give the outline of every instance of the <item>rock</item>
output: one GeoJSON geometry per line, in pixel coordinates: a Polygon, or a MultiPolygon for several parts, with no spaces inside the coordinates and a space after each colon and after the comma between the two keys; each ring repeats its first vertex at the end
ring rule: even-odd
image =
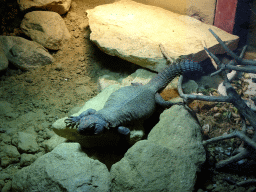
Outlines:
{"type": "Polygon", "coordinates": [[[55,134],[55,135],[50,138],[50,139],[43,142],[43,145],[46,151],[46,152],[50,152],[51,151],[57,146],[60,144],[65,142],[66,141],[68,140],[66,139],[55,134]]]}
{"type": "Polygon", "coordinates": [[[20,26],[23,32],[33,40],[37,42],[45,47],[49,49],[55,50],[59,50],[64,42],[68,40],[71,36],[66,26],[64,21],[60,15],[54,12],[46,11],[34,11],[26,14],[23,19],[20,26]]]}
{"type": "Polygon", "coordinates": [[[4,180],[0,180],[0,190],[2,191],[3,188],[5,184],[4,180]]]}
{"type": "Polygon", "coordinates": [[[192,191],[195,183],[195,177],[196,168],[193,164],[189,159],[185,159],[181,156],[169,149],[161,146],[160,145],[156,145],[147,140],[143,140],[138,142],[132,147],[128,150],[123,159],[112,166],[110,172],[111,176],[112,184],[111,188],[113,192],[120,191],[139,191],[143,192],[150,191],[192,191]]]}
{"type": "Polygon", "coordinates": [[[12,183],[11,181],[8,181],[5,185],[1,191],[2,192],[7,192],[11,191],[11,187],[12,183]]]}
{"type": "Polygon", "coordinates": [[[139,141],[127,151],[123,159],[112,166],[110,171],[112,183],[112,191],[185,191],[193,191],[194,186],[196,179],[196,172],[200,170],[200,166],[205,160],[205,152],[201,142],[202,138],[201,137],[200,127],[191,115],[187,112],[183,106],[175,106],[163,112],[160,117],[160,121],[152,130],[149,134],[148,140],[139,141]],[[182,119],[185,117],[186,120],[182,119]]]}
{"type": "Polygon", "coordinates": [[[184,84],[182,84],[182,89],[184,94],[186,94],[197,93],[198,89],[198,84],[193,80],[189,80],[184,84]]]}
{"type": "Polygon", "coordinates": [[[100,77],[99,77],[98,81],[99,89],[102,90],[108,87],[108,86],[117,84],[117,85],[119,84],[117,80],[112,77],[114,76],[108,75],[104,75],[100,77]]]}
{"type": "Polygon", "coordinates": [[[6,69],[7,69],[8,65],[9,61],[8,63],[8,58],[6,56],[4,52],[1,48],[2,47],[0,42],[0,71],[2,71],[6,69]]]}
{"type": "Polygon", "coordinates": [[[202,142],[200,127],[192,116],[187,112],[183,106],[173,106],[173,107],[163,112],[160,117],[160,121],[152,130],[149,134],[148,140],[139,141],[127,151],[123,159],[112,166],[110,171],[112,182],[112,191],[189,191],[193,191],[194,186],[196,179],[196,172],[200,170],[200,166],[205,160],[205,153],[202,142]],[[186,120],[182,119],[185,117],[186,120]]]}
{"type": "MultiPolygon", "coordinates": [[[[26,114],[20,116],[16,119],[16,123],[22,122],[21,121],[21,119],[23,123],[34,122],[36,120],[44,120],[44,122],[47,116],[44,112],[44,110],[43,109],[39,109],[34,112],[30,111],[31,112],[25,113],[26,114]]],[[[39,126],[41,127],[44,123],[45,122],[41,123],[42,124],[38,125],[39,128],[39,126]]]]}
{"type": "Polygon", "coordinates": [[[0,174],[0,180],[7,180],[12,178],[12,176],[10,174],[3,172],[0,174]]]}
{"type": "Polygon", "coordinates": [[[3,52],[7,59],[17,67],[25,70],[34,69],[44,65],[49,64],[53,62],[53,58],[44,47],[37,43],[32,41],[30,41],[20,37],[10,36],[0,36],[0,50],[4,51],[0,53],[3,57],[3,52]]]}
{"type": "Polygon", "coordinates": [[[22,155],[21,153],[20,165],[23,166],[27,166],[33,163],[38,157],[36,155],[23,153],[22,155]]]}
{"type": "Polygon", "coordinates": [[[208,75],[209,76],[202,76],[200,80],[197,81],[198,84],[201,89],[205,89],[210,87],[211,88],[217,89],[219,84],[225,80],[219,75],[212,76],[212,77],[208,75]]]}
{"type": "MultiPolygon", "coordinates": [[[[122,79],[115,79],[115,77],[110,75],[105,75],[99,78],[98,82],[100,90],[102,90],[111,85],[117,84],[121,84],[121,86],[130,86],[132,82],[133,83],[146,84],[157,74],[144,69],[137,69],[136,71],[127,77],[122,79]]],[[[176,77],[170,82],[166,88],[167,89],[173,89],[177,88],[178,78],[179,77],[176,77]]]]}
{"type": "Polygon", "coordinates": [[[202,164],[205,160],[205,152],[204,148],[202,144],[202,138],[201,129],[197,119],[193,111],[189,112],[184,106],[176,105],[168,109],[163,112],[160,116],[160,120],[150,132],[148,136],[148,140],[155,144],[165,147],[170,148],[174,153],[174,151],[178,154],[182,155],[184,158],[188,159],[196,165],[198,166],[202,164]]]}
{"type": "Polygon", "coordinates": [[[24,11],[30,8],[36,9],[34,8],[44,9],[49,11],[53,11],[58,13],[62,15],[69,11],[71,4],[71,0],[17,0],[18,3],[21,11],[24,11]]]}
{"type": "Polygon", "coordinates": [[[19,162],[20,154],[15,146],[9,145],[1,145],[0,152],[1,166],[4,167],[5,167],[13,163],[18,162],[19,162]]]}
{"type": "Polygon", "coordinates": [[[11,135],[10,137],[7,133],[3,133],[1,134],[0,135],[0,141],[3,143],[7,144],[11,144],[11,135]]]}
{"type": "Polygon", "coordinates": [[[34,153],[38,151],[39,151],[39,147],[36,140],[36,135],[35,135],[28,133],[22,132],[18,132],[16,136],[14,137],[13,142],[17,147],[19,151],[25,152],[28,153],[34,153]]]}
{"type": "Polygon", "coordinates": [[[97,160],[94,160],[88,157],[82,150],[78,143],[67,143],[58,145],[53,151],[42,156],[37,159],[34,163],[29,166],[22,169],[13,176],[12,185],[12,190],[19,192],[39,191],[58,192],[66,191],[69,192],[76,192],[80,191],[93,192],[95,191],[100,192],[105,192],[110,191],[110,174],[106,166],[97,160]]]}
{"type": "Polygon", "coordinates": [[[8,117],[8,114],[12,113],[13,109],[11,104],[5,101],[0,101],[0,116],[4,116],[7,115],[8,117]]]}
{"type": "Polygon", "coordinates": [[[110,55],[119,57],[152,70],[159,71],[166,66],[166,60],[163,56],[158,46],[162,43],[170,57],[177,58],[181,56],[187,57],[196,61],[202,61],[208,57],[204,50],[202,42],[205,42],[206,46],[212,53],[216,54],[225,53],[224,49],[219,44],[213,36],[208,30],[210,27],[233,51],[237,46],[239,37],[228,33],[214,26],[203,23],[191,17],[174,13],[158,7],[146,5],[127,0],[123,0],[110,4],[106,4],[98,6],[93,9],[87,10],[91,32],[90,38],[101,50],[110,55]]]}

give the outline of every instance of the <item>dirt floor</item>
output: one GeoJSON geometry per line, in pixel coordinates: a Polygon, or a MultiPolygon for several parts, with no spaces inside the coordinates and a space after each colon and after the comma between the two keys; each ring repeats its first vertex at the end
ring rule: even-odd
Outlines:
{"type": "MultiPolygon", "coordinates": [[[[5,101],[11,104],[14,110],[10,112],[0,120],[0,128],[16,128],[22,130],[32,126],[39,133],[41,129],[49,128],[53,122],[62,117],[68,116],[71,109],[73,113],[88,100],[99,93],[97,82],[98,77],[111,72],[117,77],[124,77],[134,72],[138,67],[134,65],[117,58],[106,55],[90,42],[88,29],[83,31],[78,28],[80,24],[88,22],[85,11],[98,5],[102,4],[102,0],[90,0],[89,2],[81,0],[73,0],[71,9],[63,18],[72,36],[70,42],[64,45],[61,50],[51,53],[55,59],[55,63],[30,71],[21,71],[10,64],[7,70],[0,74],[0,101],[5,101]]],[[[222,150],[232,150],[242,144],[237,140],[225,141],[212,145],[208,147],[208,159],[201,172],[198,176],[196,191],[240,191],[256,191],[256,186],[251,186],[239,187],[226,181],[225,178],[230,178],[239,181],[251,178],[255,178],[255,164],[248,167],[239,167],[236,165],[230,168],[223,170],[215,170],[213,164],[230,156],[228,155],[219,154],[215,147],[221,147],[222,150]]],[[[229,132],[235,129],[241,129],[241,120],[235,109],[229,104],[224,104],[200,102],[195,102],[191,107],[198,113],[198,117],[201,125],[205,125],[203,131],[205,139],[221,135],[229,132]],[[207,127],[209,124],[209,131],[207,127]]],[[[1,22],[1,31],[0,35],[15,35],[25,37],[19,29],[19,24],[23,16],[14,0],[9,1],[5,0],[1,11],[5,10],[4,18],[1,22]]],[[[242,86],[237,86],[241,92],[245,91],[246,84],[241,81],[242,86]]],[[[110,3],[114,0],[105,0],[105,3],[110,3]]],[[[207,94],[210,92],[214,95],[215,91],[210,90],[207,94]]],[[[5,170],[0,167],[0,171],[5,170]]]]}

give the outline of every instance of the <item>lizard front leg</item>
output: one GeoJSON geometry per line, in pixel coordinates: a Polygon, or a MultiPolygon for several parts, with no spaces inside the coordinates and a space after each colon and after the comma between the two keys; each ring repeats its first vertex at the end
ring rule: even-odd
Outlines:
{"type": "Polygon", "coordinates": [[[128,135],[130,133],[130,129],[126,127],[122,126],[119,126],[118,128],[118,132],[123,135],[128,135]]]}
{"type": "Polygon", "coordinates": [[[94,109],[90,109],[92,108],[88,109],[80,114],[79,116],[71,116],[63,121],[66,123],[66,126],[70,126],[73,127],[78,124],[83,117],[97,113],[96,112],[96,110],[94,109]]]}

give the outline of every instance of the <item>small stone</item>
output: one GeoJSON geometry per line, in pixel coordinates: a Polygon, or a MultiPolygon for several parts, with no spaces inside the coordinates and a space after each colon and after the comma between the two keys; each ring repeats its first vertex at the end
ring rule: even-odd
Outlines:
{"type": "Polygon", "coordinates": [[[216,113],[212,116],[215,118],[219,118],[221,115],[221,113],[216,113]]]}
{"type": "Polygon", "coordinates": [[[209,124],[205,124],[204,126],[203,124],[202,131],[203,129],[203,134],[205,135],[209,135],[208,134],[210,130],[210,125],[209,124]]]}
{"type": "Polygon", "coordinates": [[[212,184],[210,184],[205,188],[208,190],[212,190],[214,188],[212,184]]]}
{"type": "Polygon", "coordinates": [[[81,61],[85,61],[85,57],[81,56],[81,58],[80,56],[78,60],[81,61]]]}
{"type": "Polygon", "coordinates": [[[250,79],[251,77],[248,73],[244,73],[244,78],[246,79],[250,79]]]}
{"type": "Polygon", "coordinates": [[[71,103],[71,101],[72,100],[68,99],[66,100],[65,101],[66,106],[67,105],[71,103]]]}
{"type": "Polygon", "coordinates": [[[73,34],[74,37],[77,38],[79,37],[79,32],[76,30],[73,34]]]}
{"type": "Polygon", "coordinates": [[[77,16],[78,15],[74,12],[69,12],[69,14],[68,14],[70,18],[70,21],[72,21],[76,20],[77,16]]]}
{"type": "Polygon", "coordinates": [[[213,111],[218,111],[219,109],[219,108],[215,106],[213,109],[213,111]]]}
{"type": "Polygon", "coordinates": [[[240,116],[240,115],[233,112],[232,111],[232,116],[235,118],[239,118],[240,116]]]}
{"type": "Polygon", "coordinates": [[[77,3],[73,1],[72,0],[71,6],[72,8],[76,8],[77,7],[77,3]]]}
{"type": "Polygon", "coordinates": [[[223,153],[224,151],[222,147],[215,147],[215,151],[220,152],[218,153],[223,153]]]}
{"type": "Polygon", "coordinates": [[[80,30],[84,30],[89,27],[89,23],[87,19],[86,21],[85,21],[79,25],[79,28],[80,30]]]}
{"type": "Polygon", "coordinates": [[[25,79],[26,82],[31,83],[34,81],[31,79],[25,79]]]}
{"type": "MultiPolygon", "coordinates": [[[[41,0],[19,0],[17,1],[21,10],[22,11],[29,12],[25,10],[27,10],[31,8],[32,10],[37,8],[38,9],[42,9],[51,11],[56,12],[61,15],[64,14],[68,11],[69,11],[71,3],[71,0],[49,0],[45,1],[41,0]]],[[[72,4],[73,6],[73,3],[72,4]]]]}
{"type": "Polygon", "coordinates": [[[63,70],[62,64],[58,63],[55,68],[56,71],[60,71],[63,70]]]}

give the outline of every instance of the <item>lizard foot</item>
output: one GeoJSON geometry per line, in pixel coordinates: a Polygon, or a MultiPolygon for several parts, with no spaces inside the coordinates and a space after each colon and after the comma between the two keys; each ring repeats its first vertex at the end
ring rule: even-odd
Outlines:
{"type": "Polygon", "coordinates": [[[63,121],[65,122],[65,123],[67,127],[74,127],[78,125],[79,124],[81,119],[86,116],[94,114],[97,111],[94,109],[90,109],[92,108],[88,109],[80,114],[79,116],[71,116],[63,121]]]}
{"type": "Polygon", "coordinates": [[[63,121],[65,122],[65,123],[67,127],[74,127],[78,125],[80,120],[79,116],[71,116],[63,121]]]}
{"type": "Polygon", "coordinates": [[[118,132],[123,135],[128,135],[130,133],[130,129],[126,127],[120,126],[118,128],[118,132]]]}
{"type": "Polygon", "coordinates": [[[81,118],[78,128],[78,130],[79,134],[84,135],[101,134],[99,133],[103,132],[104,128],[108,128],[108,124],[105,120],[100,117],[96,115],[92,114],[93,115],[84,116],[86,117],[81,118]]]}

